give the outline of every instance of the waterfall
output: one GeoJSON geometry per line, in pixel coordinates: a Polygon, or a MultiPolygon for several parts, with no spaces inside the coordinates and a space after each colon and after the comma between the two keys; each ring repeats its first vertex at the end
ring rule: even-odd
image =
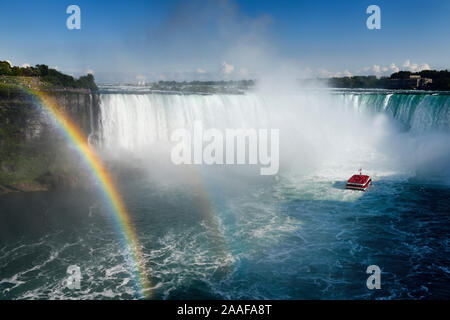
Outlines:
{"type": "MultiPolygon", "coordinates": [[[[101,134],[103,142],[108,146],[118,146],[128,149],[138,149],[156,141],[168,141],[172,130],[179,128],[192,128],[193,121],[201,121],[205,127],[222,128],[253,128],[264,127],[268,125],[272,117],[277,116],[286,105],[273,105],[269,106],[265,97],[256,94],[236,95],[190,95],[168,94],[102,94],[100,98],[101,118],[101,134]]],[[[450,95],[410,94],[402,94],[384,93],[380,94],[354,93],[340,93],[338,101],[343,102],[333,107],[349,111],[368,115],[385,114],[404,126],[406,130],[423,131],[437,130],[442,131],[450,131],[450,95]]],[[[292,117],[303,115],[297,115],[295,108],[291,108],[292,117]]],[[[310,108],[314,107],[315,101],[308,100],[310,108]]],[[[288,115],[286,121],[292,120],[288,115]]]]}
{"type": "Polygon", "coordinates": [[[131,150],[139,150],[155,142],[169,141],[172,130],[180,128],[192,128],[194,121],[200,121],[205,127],[218,128],[251,128],[265,126],[267,116],[263,99],[255,95],[180,95],[158,94],[104,94],[100,96],[101,124],[101,135],[105,146],[113,146],[131,150]]]}
{"type": "Polygon", "coordinates": [[[403,94],[384,93],[378,94],[370,94],[364,93],[360,94],[350,93],[343,93],[344,101],[347,105],[347,108],[352,108],[357,111],[361,112],[384,113],[403,125],[408,130],[423,132],[426,131],[450,131],[450,95],[440,94],[403,94]]]}
{"type": "Polygon", "coordinates": [[[92,94],[89,94],[89,107],[88,105],[89,111],[89,119],[90,131],[87,139],[90,146],[93,146],[93,138],[95,135],[94,117],[93,112],[93,99],[92,94]]]}
{"type": "Polygon", "coordinates": [[[250,93],[241,95],[223,94],[202,95],[198,94],[128,93],[105,93],[100,95],[100,113],[99,136],[102,147],[116,155],[118,150],[124,150],[143,157],[155,155],[157,151],[167,152],[172,132],[180,128],[192,129],[194,122],[200,122],[206,128],[226,129],[241,128],[275,128],[280,130],[280,160],[284,167],[295,167],[303,172],[313,172],[319,168],[327,168],[336,172],[346,172],[360,167],[377,171],[396,172],[403,170],[414,171],[419,168],[432,168],[440,172],[450,167],[450,96],[420,93],[366,92],[303,92],[290,95],[262,94],[250,93]]]}

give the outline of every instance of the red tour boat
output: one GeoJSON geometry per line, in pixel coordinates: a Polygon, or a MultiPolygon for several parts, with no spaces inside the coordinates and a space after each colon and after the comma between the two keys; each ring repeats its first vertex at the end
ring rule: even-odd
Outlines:
{"type": "Polygon", "coordinates": [[[362,170],[361,168],[359,174],[354,175],[348,180],[346,185],[346,189],[350,189],[364,191],[369,187],[372,181],[371,177],[367,175],[362,175],[362,170]]]}

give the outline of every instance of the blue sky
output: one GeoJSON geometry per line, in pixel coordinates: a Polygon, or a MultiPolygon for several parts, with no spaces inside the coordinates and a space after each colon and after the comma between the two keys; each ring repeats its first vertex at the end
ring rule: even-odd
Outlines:
{"type": "Polygon", "coordinates": [[[0,1],[0,60],[9,60],[15,65],[43,63],[75,76],[92,71],[99,81],[177,80],[258,78],[270,74],[288,75],[296,78],[303,77],[368,74],[387,75],[397,70],[450,69],[450,0],[419,1],[415,0],[380,1],[376,0],[314,1],[251,1],[223,0],[145,1],[100,1],[84,0],[62,1],[35,1],[0,1]],[[67,30],[66,25],[66,7],[76,3],[81,9],[81,30],[67,30]],[[381,9],[381,30],[369,30],[366,26],[366,7],[376,3],[381,9]]]}

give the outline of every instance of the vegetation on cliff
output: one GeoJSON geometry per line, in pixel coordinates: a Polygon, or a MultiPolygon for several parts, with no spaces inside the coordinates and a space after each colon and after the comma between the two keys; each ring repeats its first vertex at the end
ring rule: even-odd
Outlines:
{"type": "Polygon", "coordinates": [[[8,61],[0,61],[0,82],[0,86],[11,85],[11,78],[18,77],[25,77],[38,78],[40,82],[52,87],[61,88],[76,88],[94,90],[98,90],[93,74],[88,74],[77,79],[69,75],[64,74],[55,69],[49,68],[47,65],[39,64],[34,67],[30,66],[25,67],[11,66],[8,61]]]}

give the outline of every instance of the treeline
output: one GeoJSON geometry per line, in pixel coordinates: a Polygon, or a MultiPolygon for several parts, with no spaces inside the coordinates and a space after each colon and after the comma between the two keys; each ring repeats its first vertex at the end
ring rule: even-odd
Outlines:
{"type": "Polygon", "coordinates": [[[412,75],[418,75],[422,78],[432,79],[432,83],[427,83],[424,88],[428,90],[450,90],[450,71],[446,70],[439,70],[441,71],[433,70],[425,70],[415,73],[407,71],[402,71],[395,73],[390,76],[391,79],[408,79],[412,75]]]}
{"type": "MultiPolygon", "coordinates": [[[[377,88],[386,89],[391,88],[393,83],[392,80],[405,80],[410,79],[410,76],[415,75],[424,78],[432,79],[432,82],[424,84],[420,89],[429,90],[450,90],[450,72],[447,70],[436,71],[438,70],[426,70],[414,73],[407,71],[401,71],[394,73],[389,77],[384,77],[378,78],[375,76],[362,76],[344,77],[338,78],[336,77],[325,80],[329,86],[336,88],[377,88]]],[[[407,89],[410,87],[406,87],[403,89],[407,89]]]]}
{"type": "Polygon", "coordinates": [[[254,80],[244,80],[212,81],[200,81],[196,80],[194,81],[185,81],[181,82],[173,81],[162,81],[156,82],[161,86],[178,86],[182,85],[195,86],[221,86],[244,87],[249,87],[254,86],[255,82],[254,80]]]}
{"type": "Polygon", "coordinates": [[[62,73],[54,69],[48,67],[47,65],[39,64],[34,67],[30,66],[25,67],[11,66],[8,61],[0,61],[0,76],[13,76],[38,77],[42,81],[57,87],[72,88],[81,88],[93,90],[98,90],[93,74],[87,74],[86,76],[82,76],[77,79],[71,76],[62,73]]]}
{"type": "Polygon", "coordinates": [[[383,77],[379,79],[375,76],[354,76],[352,77],[344,77],[342,78],[334,77],[326,80],[328,85],[335,88],[388,88],[390,79],[386,77],[383,77]]]}
{"type": "Polygon", "coordinates": [[[159,81],[151,85],[151,89],[153,90],[176,91],[180,92],[197,93],[205,93],[212,94],[216,93],[231,94],[240,94],[244,91],[255,85],[255,80],[240,80],[218,81],[200,81],[196,80],[194,81],[185,81],[181,82],[173,81],[159,81]]]}
{"type": "Polygon", "coordinates": [[[416,73],[408,71],[401,71],[394,73],[389,77],[392,79],[406,79],[410,78],[411,75],[419,75],[423,78],[430,78],[434,80],[437,79],[446,79],[450,78],[450,71],[446,70],[439,70],[441,71],[433,70],[422,70],[424,71],[416,72],[416,73]]]}

